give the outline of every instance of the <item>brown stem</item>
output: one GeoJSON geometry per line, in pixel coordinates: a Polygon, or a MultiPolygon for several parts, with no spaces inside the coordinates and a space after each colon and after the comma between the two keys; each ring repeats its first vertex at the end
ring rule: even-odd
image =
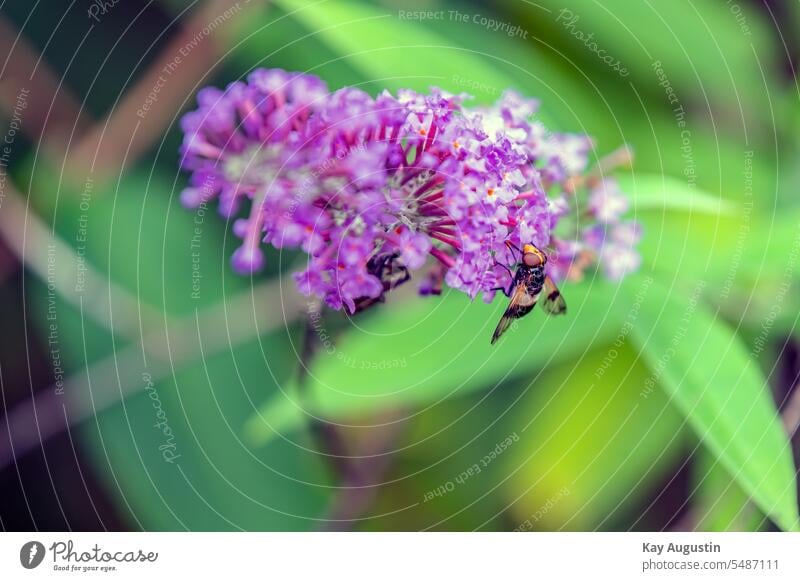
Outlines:
{"type": "MultiPolygon", "coordinates": [[[[315,418],[310,421],[309,429],[317,450],[326,459],[337,485],[337,490],[330,503],[326,519],[318,527],[323,530],[348,530],[369,508],[375,499],[381,480],[391,463],[390,449],[399,434],[402,423],[391,418],[379,428],[374,428],[370,438],[357,437],[350,443],[345,430],[322,419],[315,418]]],[[[318,353],[320,344],[315,323],[322,317],[319,303],[308,304],[303,350],[301,354],[298,385],[305,391],[311,363],[318,353]]],[[[302,392],[301,396],[310,395],[302,392]]]]}
{"type": "Polygon", "coordinates": [[[245,14],[256,9],[259,1],[245,2],[241,0],[211,0],[190,17],[180,32],[175,35],[150,67],[110,112],[105,121],[98,123],[68,154],[67,166],[79,175],[91,170],[116,175],[161,137],[202,81],[217,67],[222,47],[227,45],[228,31],[236,30],[236,22],[245,14]]]}
{"type": "MultiPolygon", "coordinates": [[[[309,429],[318,451],[324,456],[330,467],[334,477],[339,481],[347,479],[351,468],[346,447],[335,426],[323,420],[315,418],[310,421],[309,429]]],[[[304,337],[298,372],[298,384],[301,397],[305,397],[307,393],[307,380],[310,372],[309,368],[318,353],[320,344],[315,326],[315,321],[321,321],[323,309],[319,302],[315,301],[308,304],[304,337]]]]}
{"type": "Polygon", "coordinates": [[[42,140],[46,151],[54,155],[64,151],[73,128],[79,134],[84,131],[90,121],[78,102],[41,57],[37,50],[4,18],[0,16],[0,54],[7,55],[0,74],[0,107],[8,116],[12,116],[19,96],[25,96],[24,121],[20,126],[33,143],[42,140]]]}
{"type": "Polygon", "coordinates": [[[586,186],[589,187],[594,187],[598,185],[605,175],[612,173],[616,169],[622,167],[629,167],[632,165],[634,156],[633,151],[629,146],[625,145],[612,152],[599,160],[597,164],[587,173],[569,178],[565,184],[564,189],[569,193],[574,194],[578,188],[586,186]]]}
{"type": "Polygon", "coordinates": [[[350,457],[350,468],[330,502],[326,518],[319,528],[323,530],[333,530],[340,531],[352,529],[367,513],[377,497],[386,474],[391,469],[393,449],[404,432],[406,424],[399,412],[389,412],[382,417],[381,426],[370,428],[369,438],[362,433],[355,435],[354,451],[350,457]]]}

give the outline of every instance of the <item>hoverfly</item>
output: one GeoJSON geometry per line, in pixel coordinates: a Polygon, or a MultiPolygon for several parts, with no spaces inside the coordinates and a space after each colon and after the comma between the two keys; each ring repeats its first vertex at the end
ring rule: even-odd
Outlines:
{"type": "Polygon", "coordinates": [[[558,315],[566,312],[566,304],[554,282],[545,272],[547,257],[545,253],[532,244],[525,244],[521,251],[508,240],[506,244],[513,255],[512,247],[521,253],[521,259],[514,274],[506,267],[513,279],[508,289],[501,287],[494,290],[502,290],[510,299],[509,305],[499,322],[491,339],[493,345],[508,328],[514,320],[523,317],[531,311],[538,301],[540,294],[544,292],[542,307],[545,312],[552,315],[558,315]]]}

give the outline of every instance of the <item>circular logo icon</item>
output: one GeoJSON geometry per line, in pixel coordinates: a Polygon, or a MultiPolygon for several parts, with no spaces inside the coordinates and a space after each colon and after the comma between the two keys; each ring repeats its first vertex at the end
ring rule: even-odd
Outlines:
{"type": "Polygon", "coordinates": [[[30,541],[23,545],[20,551],[20,561],[23,567],[27,569],[32,569],[41,564],[45,556],[45,548],[43,544],[37,541],[30,541]]]}

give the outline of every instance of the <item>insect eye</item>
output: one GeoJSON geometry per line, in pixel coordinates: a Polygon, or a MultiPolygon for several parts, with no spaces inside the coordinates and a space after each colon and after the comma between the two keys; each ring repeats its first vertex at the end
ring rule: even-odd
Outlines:
{"type": "Polygon", "coordinates": [[[540,266],[543,262],[543,257],[536,253],[526,253],[523,257],[523,261],[526,266],[533,267],[540,266]]]}

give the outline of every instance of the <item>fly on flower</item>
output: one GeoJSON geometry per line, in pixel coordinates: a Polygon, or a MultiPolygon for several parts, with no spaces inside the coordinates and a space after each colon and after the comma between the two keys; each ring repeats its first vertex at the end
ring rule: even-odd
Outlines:
{"type": "Polygon", "coordinates": [[[236,272],[249,276],[265,266],[264,246],[306,253],[305,269],[293,274],[300,293],[322,299],[332,309],[356,313],[383,302],[387,293],[413,279],[420,281],[419,293],[437,296],[446,287],[490,301],[506,275],[494,260],[495,252],[506,250],[498,241],[513,240],[526,248],[515,255],[516,274],[509,265],[511,304],[495,335],[495,341],[511,322],[530,311],[543,290],[545,311],[563,312],[563,302],[545,272],[546,255],[538,248],[554,248],[546,269],[555,281],[579,281],[585,270],[596,264],[614,281],[637,269],[641,260],[635,248],[642,234],[638,224],[624,219],[630,203],[610,171],[630,161],[629,151],[589,168],[594,146],[589,136],[551,132],[534,118],[539,103],[508,90],[491,107],[465,107],[466,95],[454,95],[436,87],[425,93],[406,90],[372,96],[357,88],[345,87],[331,93],[322,78],[275,69],[258,69],[223,89],[206,88],[197,93],[198,108],[182,117],[181,165],[192,175],[180,198],[185,206],[197,210],[216,198],[219,211],[233,222],[233,234],[242,241],[230,259],[236,272]]]}
{"type": "MultiPolygon", "coordinates": [[[[542,307],[545,312],[552,315],[558,315],[566,312],[566,304],[560,292],[554,282],[545,272],[547,257],[544,252],[532,244],[524,244],[521,252],[521,257],[509,289],[500,288],[510,299],[510,303],[499,322],[492,337],[491,343],[494,344],[505,331],[509,328],[513,321],[528,314],[538,302],[540,295],[544,292],[542,307]]],[[[507,246],[512,250],[513,243],[506,242],[507,246]]]]}

